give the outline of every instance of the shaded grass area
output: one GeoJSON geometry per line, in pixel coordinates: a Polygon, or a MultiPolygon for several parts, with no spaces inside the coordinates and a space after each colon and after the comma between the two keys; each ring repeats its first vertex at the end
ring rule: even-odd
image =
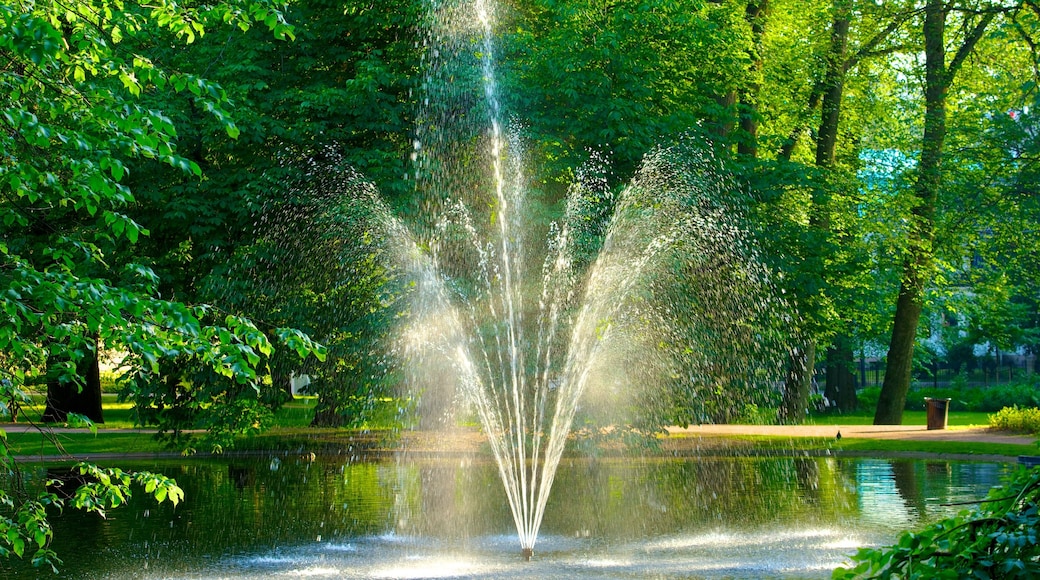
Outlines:
{"type": "MultiPolygon", "coordinates": [[[[6,428],[8,445],[12,454],[22,456],[58,456],[66,453],[75,455],[176,453],[181,450],[170,448],[155,438],[154,433],[145,432],[149,427],[140,425],[132,403],[119,403],[115,394],[103,393],[102,398],[105,423],[96,425],[97,433],[63,430],[67,425],[56,423],[41,424],[38,420],[44,409],[43,395],[34,395],[34,405],[22,409],[16,427],[31,422],[38,424],[43,430],[31,429],[23,432],[6,428]],[[122,431],[136,428],[144,430],[139,432],[122,431]]],[[[240,448],[286,450],[298,447],[307,441],[307,435],[318,434],[322,431],[308,428],[314,414],[315,402],[312,396],[291,401],[275,412],[274,428],[260,436],[252,438],[239,438],[240,448]]],[[[0,424],[0,430],[6,425],[0,424]]]]}
{"type": "MultiPolygon", "coordinates": [[[[117,394],[107,393],[102,393],[102,409],[105,422],[98,425],[98,429],[126,429],[138,427],[148,427],[141,424],[132,402],[119,402],[117,394]]],[[[275,412],[274,420],[276,426],[297,427],[308,426],[313,418],[316,404],[316,397],[299,397],[288,402],[275,412]]],[[[33,405],[20,407],[19,422],[25,423],[30,421],[39,423],[45,408],[45,394],[33,394],[33,405]]],[[[47,424],[58,427],[64,426],[60,424],[47,424]]],[[[4,416],[1,420],[10,419],[4,416]]]]}
{"type": "Polygon", "coordinates": [[[1040,449],[1035,445],[1026,445],[974,442],[970,443],[945,441],[880,440],[874,439],[847,438],[840,441],[832,443],[832,449],[848,452],[875,453],[880,452],[903,453],[919,453],[953,455],[998,455],[1014,457],[1021,455],[1040,455],[1040,449]]]}
{"type": "MultiPolygon", "coordinates": [[[[608,452],[629,455],[691,456],[704,454],[793,455],[803,454],[894,455],[999,456],[1040,455],[1038,446],[995,443],[845,438],[839,441],[832,438],[755,435],[721,435],[702,438],[694,443],[675,436],[665,438],[655,446],[608,452]]],[[[400,439],[400,433],[392,430],[365,430],[294,428],[274,428],[262,435],[236,440],[235,452],[266,451],[344,455],[355,455],[395,449],[400,439]]],[[[60,443],[65,452],[76,455],[107,454],[146,454],[170,452],[153,434],[140,432],[58,433],[46,436],[36,432],[8,434],[12,454],[24,456],[53,456],[62,454],[52,439],[60,443]]]]}
{"type": "MultiPolygon", "coordinates": [[[[105,423],[97,426],[100,428],[113,429],[126,429],[135,427],[137,423],[137,415],[131,402],[118,402],[117,395],[109,393],[102,393],[102,409],[105,423]]],[[[32,399],[32,404],[19,407],[18,421],[22,423],[30,422],[39,423],[45,408],[45,394],[33,394],[32,399]]],[[[63,424],[48,424],[54,426],[63,426],[63,424]]],[[[1,420],[10,420],[6,416],[1,420]]]]}
{"type": "Polygon", "coordinates": [[[18,456],[59,456],[67,453],[75,455],[110,454],[150,454],[170,451],[150,433],[132,432],[105,432],[100,429],[97,435],[89,432],[44,432],[32,431],[8,433],[8,445],[12,454],[18,456]]]}

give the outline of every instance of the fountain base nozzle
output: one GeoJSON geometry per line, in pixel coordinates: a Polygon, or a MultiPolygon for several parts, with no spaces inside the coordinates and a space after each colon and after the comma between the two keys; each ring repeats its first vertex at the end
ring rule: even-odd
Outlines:
{"type": "Polygon", "coordinates": [[[525,562],[529,562],[533,555],[533,548],[527,547],[523,547],[521,553],[522,557],[525,562]]]}

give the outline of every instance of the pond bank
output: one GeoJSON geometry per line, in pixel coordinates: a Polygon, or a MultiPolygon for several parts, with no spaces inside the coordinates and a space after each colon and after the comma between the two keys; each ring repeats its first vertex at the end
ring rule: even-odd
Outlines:
{"type": "MultiPolygon", "coordinates": [[[[684,457],[734,454],[755,455],[825,455],[957,459],[1014,462],[1018,456],[1040,454],[1033,437],[996,431],[985,427],[960,427],[928,431],[925,426],[821,425],[782,426],[755,425],[700,425],[683,428],[673,427],[646,447],[627,446],[622,438],[585,439],[575,442],[580,454],[601,456],[634,455],[649,457],[684,457]]],[[[391,432],[364,432],[327,429],[275,429],[261,436],[242,440],[230,454],[281,453],[364,456],[393,454],[424,455],[490,455],[485,438],[476,427],[440,432],[417,431],[391,432]]],[[[47,461],[77,459],[95,460],[120,458],[179,457],[180,453],[164,453],[152,438],[153,431],[138,429],[100,429],[96,436],[83,430],[55,428],[52,433],[59,434],[69,455],[45,451],[38,445],[13,445],[13,451],[20,461],[47,461]],[[104,444],[107,438],[120,443],[113,445],[104,444]]],[[[11,443],[32,434],[30,425],[4,423],[0,428],[13,435],[11,443]]]]}

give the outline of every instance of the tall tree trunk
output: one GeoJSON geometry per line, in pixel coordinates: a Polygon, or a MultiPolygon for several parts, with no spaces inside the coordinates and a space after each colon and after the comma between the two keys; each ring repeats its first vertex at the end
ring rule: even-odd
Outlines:
{"type": "Polygon", "coordinates": [[[945,65],[945,23],[947,8],[942,0],[928,0],[924,12],[925,76],[925,118],[923,139],[908,238],[908,243],[887,360],[886,372],[873,424],[901,424],[904,407],[910,384],[915,339],[923,304],[923,295],[934,266],[934,234],[936,203],[942,179],[941,164],[946,128],[946,95],[958,68],[972,51],[997,12],[984,13],[968,32],[949,66],[945,65]]]}
{"type": "Polygon", "coordinates": [[[851,8],[849,0],[837,0],[834,7],[834,18],[832,22],[831,45],[828,55],[822,97],[822,115],[817,139],[815,161],[817,166],[831,168],[835,165],[837,139],[846,70],[845,65],[850,24],[849,17],[851,8]]]}
{"type": "Polygon", "coordinates": [[[99,360],[97,350],[93,349],[76,364],[76,372],[82,384],[72,381],[61,382],[57,376],[48,378],[46,407],[40,420],[46,422],[65,422],[68,418],[68,413],[75,413],[85,416],[95,423],[104,423],[102,405],[99,360]]]}
{"type": "MultiPolygon", "coordinates": [[[[816,147],[816,166],[823,168],[833,168],[836,161],[836,150],[846,68],[848,38],[852,5],[849,0],[837,0],[834,4],[834,18],[832,22],[831,47],[828,56],[822,98],[822,112],[816,147]]],[[[837,404],[842,411],[850,411],[856,407],[855,380],[851,370],[853,356],[851,340],[844,331],[839,331],[828,350],[826,357],[826,397],[837,404]]],[[[825,227],[830,230],[832,220],[828,219],[825,227]]],[[[841,327],[846,328],[849,322],[842,320],[841,327]]]]}

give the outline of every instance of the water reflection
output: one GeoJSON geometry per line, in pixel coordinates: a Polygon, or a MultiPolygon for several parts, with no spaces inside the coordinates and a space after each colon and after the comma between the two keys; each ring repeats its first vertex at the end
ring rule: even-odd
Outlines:
{"type": "MultiPolygon", "coordinates": [[[[136,497],[128,508],[111,512],[107,520],[71,511],[55,518],[55,549],[65,561],[64,578],[241,577],[303,575],[320,577],[453,578],[625,577],[642,576],[697,578],[828,577],[830,569],[861,545],[891,542],[900,530],[917,526],[955,511],[940,504],[982,497],[1009,467],[998,463],[819,458],[581,459],[565,460],[558,473],[534,563],[519,562],[519,546],[493,463],[471,458],[347,462],[343,459],[281,456],[132,465],[176,477],[187,497],[177,509],[136,497]]],[[[36,578],[34,570],[5,571],[5,577],[36,578]]],[[[46,467],[32,472],[40,485],[47,477],[46,467]]]]}

